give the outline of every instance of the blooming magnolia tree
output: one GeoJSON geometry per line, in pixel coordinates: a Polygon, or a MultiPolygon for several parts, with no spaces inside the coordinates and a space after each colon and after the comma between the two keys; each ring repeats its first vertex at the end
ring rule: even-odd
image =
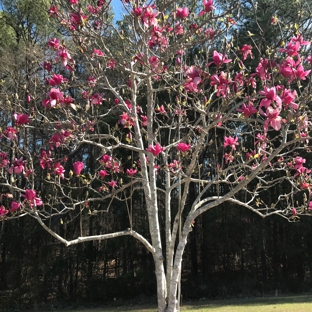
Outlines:
{"type": "MultiPolygon", "coordinates": [[[[311,89],[310,80],[312,57],[309,53],[309,46],[294,24],[294,36],[279,49],[269,47],[261,59],[254,59],[254,55],[259,54],[258,47],[247,44],[235,47],[230,34],[235,22],[229,11],[216,10],[213,0],[204,0],[199,8],[180,6],[172,2],[159,4],[137,1],[124,1],[122,4],[127,15],[118,27],[107,20],[109,4],[103,0],[94,1],[60,0],[54,1],[49,10],[50,17],[59,21],[64,35],[63,39],[51,38],[48,43],[47,53],[38,70],[30,80],[35,87],[26,87],[25,99],[14,99],[11,104],[13,108],[4,118],[1,137],[0,178],[2,204],[0,211],[2,220],[28,215],[38,220],[44,229],[67,246],[85,241],[106,239],[127,235],[139,240],[152,254],[155,265],[159,311],[175,311],[179,310],[178,293],[183,254],[189,233],[199,215],[224,203],[240,205],[263,217],[277,214],[294,221],[302,214],[309,214],[311,207],[311,171],[307,166],[311,126],[310,99],[311,89]],[[132,213],[129,207],[129,227],[118,232],[86,237],[82,228],[79,238],[67,239],[51,228],[49,220],[54,215],[76,214],[82,218],[99,210],[108,210],[112,200],[125,202],[132,207],[133,196],[135,192],[144,197],[150,236],[143,237],[131,218],[132,213]],[[36,88],[44,80],[47,95],[40,99],[36,88]],[[281,186],[278,197],[268,196],[271,187],[281,186]],[[191,185],[196,192],[195,200],[190,202],[188,193],[191,185]]],[[[279,27],[279,20],[274,16],[271,27],[279,27]]]]}

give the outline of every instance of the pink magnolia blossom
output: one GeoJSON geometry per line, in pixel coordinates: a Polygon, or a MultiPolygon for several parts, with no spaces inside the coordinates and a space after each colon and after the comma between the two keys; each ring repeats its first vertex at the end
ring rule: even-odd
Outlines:
{"type": "Polygon", "coordinates": [[[201,83],[202,80],[200,76],[201,70],[198,68],[194,66],[189,66],[191,67],[188,67],[185,73],[185,74],[187,77],[187,81],[184,85],[184,86],[188,92],[198,92],[198,84],[201,83]]]}
{"type": "Polygon", "coordinates": [[[222,96],[222,97],[226,97],[230,92],[230,88],[229,87],[232,83],[232,81],[228,74],[222,71],[221,71],[219,76],[216,74],[211,76],[210,79],[211,80],[210,85],[212,86],[216,86],[217,90],[217,96],[223,95],[222,96]]]}
{"type": "Polygon", "coordinates": [[[179,116],[186,116],[186,111],[185,110],[178,107],[178,108],[175,109],[175,115],[177,116],[181,115],[179,116]]]}
{"type": "Polygon", "coordinates": [[[37,197],[36,196],[36,192],[35,190],[27,189],[25,190],[25,194],[20,195],[25,198],[25,199],[31,207],[36,206],[34,205],[39,206],[43,205],[43,203],[41,199],[37,197]]]}
{"type": "Polygon", "coordinates": [[[246,178],[242,175],[240,175],[237,180],[240,181],[244,180],[246,178]]]}
{"type": "Polygon", "coordinates": [[[69,3],[73,5],[77,5],[79,0],[68,0],[69,3]]]}
{"type": "Polygon", "coordinates": [[[24,175],[27,180],[29,177],[33,175],[34,171],[35,170],[30,169],[26,169],[24,175]]]}
{"type": "Polygon", "coordinates": [[[305,176],[311,173],[311,170],[307,168],[302,166],[303,167],[298,168],[296,174],[295,172],[294,177],[299,176],[305,176]]]}
{"type": "Polygon", "coordinates": [[[308,55],[305,60],[305,62],[308,62],[311,66],[312,64],[312,55],[308,55]]]}
{"type": "MultiPolygon", "coordinates": [[[[93,7],[93,6],[89,4],[87,7],[87,8],[90,13],[95,15],[99,13],[100,11],[100,7],[93,7]]],[[[95,21],[94,23],[94,27],[98,22],[99,24],[99,21],[95,21]]],[[[96,27],[95,28],[96,30],[96,27]]]]}
{"type": "Polygon", "coordinates": [[[50,62],[46,62],[46,60],[42,65],[42,67],[46,70],[50,72],[51,70],[52,72],[52,66],[50,62]]]}
{"type": "Polygon", "coordinates": [[[54,49],[54,50],[58,50],[60,47],[60,40],[56,38],[53,38],[49,40],[48,43],[48,47],[50,47],[54,49]]]}
{"type": "Polygon", "coordinates": [[[132,12],[134,12],[132,13],[136,16],[141,16],[142,12],[143,12],[143,8],[141,7],[135,7],[132,12]]]}
{"type": "Polygon", "coordinates": [[[12,201],[10,206],[10,210],[13,212],[17,211],[20,207],[21,205],[21,204],[15,201],[12,201]]]}
{"type": "Polygon", "coordinates": [[[281,126],[283,120],[281,116],[279,116],[280,112],[281,112],[281,108],[277,108],[275,109],[271,106],[270,106],[266,109],[266,113],[261,112],[261,114],[267,117],[266,121],[265,119],[264,128],[265,132],[269,131],[268,130],[268,125],[270,124],[273,129],[277,131],[280,130],[281,126]]]}
{"type": "Polygon", "coordinates": [[[58,75],[54,74],[51,78],[46,78],[46,82],[47,84],[52,86],[53,87],[57,85],[59,85],[63,83],[63,82],[67,82],[69,80],[65,78],[60,74],[58,75]]]}
{"type": "Polygon", "coordinates": [[[28,124],[30,122],[29,117],[27,114],[19,114],[15,113],[14,116],[14,117],[16,121],[16,125],[21,125],[28,124]]]}
{"type": "Polygon", "coordinates": [[[126,172],[129,176],[134,176],[137,172],[137,170],[135,169],[130,168],[132,169],[127,169],[126,172]]]}
{"type": "Polygon", "coordinates": [[[112,69],[112,70],[115,69],[117,62],[115,60],[111,59],[110,59],[107,64],[107,68],[112,69]]]}
{"type": "Polygon", "coordinates": [[[54,164],[54,172],[52,172],[59,176],[63,179],[64,179],[65,170],[63,166],[62,166],[60,162],[58,162],[54,164]]]}
{"type": "Polygon", "coordinates": [[[64,48],[63,48],[58,51],[58,55],[64,67],[66,67],[68,63],[68,61],[71,61],[72,59],[68,51],[64,48]]]}
{"type": "Polygon", "coordinates": [[[180,162],[176,160],[173,160],[173,162],[168,164],[168,166],[171,172],[177,172],[177,171],[182,169],[180,162]]]}
{"type": "Polygon", "coordinates": [[[306,159],[299,156],[295,156],[297,157],[294,159],[295,167],[295,169],[297,169],[303,166],[303,164],[307,163],[306,162],[306,159]]]}
{"type": "Polygon", "coordinates": [[[250,45],[244,44],[240,50],[238,51],[243,54],[243,60],[246,60],[249,54],[251,58],[253,58],[252,51],[252,46],[250,45]]]}
{"type": "Polygon", "coordinates": [[[292,91],[288,89],[284,89],[280,97],[281,97],[282,102],[283,106],[287,109],[291,107],[296,110],[299,106],[300,105],[292,101],[296,98],[297,94],[296,90],[292,91]]]}
{"type": "Polygon", "coordinates": [[[148,117],[144,115],[141,115],[141,119],[142,123],[141,123],[143,127],[147,127],[148,123],[148,117]]]}
{"type": "Polygon", "coordinates": [[[0,168],[5,168],[10,162],[7,158],[8,154],[3,152],[0,152],[0,168]]]}
{"type": "MultiPolygon", "coordinates": [[[[132,105],[129,99],[125,99],[125,102],[127,107],[131,112],[132,108],[132,105]]],[[[139,110],[136,112],[138,113],[142,113],[142,111],[139,112],[139,110]]],[[[139,109],[139,106],[138,107],[139,109]]]]}
{"type": "Polygon", "coordinates": [[[9,174],[13,174],[13,172],[16,174],[24,173],[24,168],[25,170],[23,158],[22,157],[18,159],[15,158],[15,159],[12,166],[8,169],[9,174]]]}
{"type": "Polygon", "coordinates": [[[59,15],[58,9],[57,6],[53,5],[51,5],[48,11],[47,11],[50,17],[55,17],[59,15]]]}
{"type": "Polygon", "coordinates": [[[284,59],[281,64],[280,64],[278,68],[279,68],[279,72],[286,78],[290,78],[290,80],[293,80],[294,70],[295,67],[299,64],[300,60],[296,61],[291,57],[288,56],[285,61],[284,59]]]}
{"type": "Polygon", "coordinates": [[[27,94],[26,97],[26,102],[29,103],[31,102],[31,98],[30,94],[27,94]]]}
{"type": "Polygon", "coordinates": [[[80,11],[76,13],[69,13],[70,17],[71,25],[73,30],[77,30],[79,26],[84,25],[85,21],[87,20],[87,16],[81,13],[83,12],[80,11]]]}
{"type": "Polygon", "coordinates": [[[293,42],[299,42],[300,45],[310,45],[310,41],[305,41],[302,36],[301,34],[297,34],[297,36],[296,37],[292,37],[291,40],[293,42]]]}
{"type": "Polygon", "coordinates": [[[102,104],[100,103],[102,103],[104,99],[102,95],[98,93],[94,93],[91,97],[90,95],[90,101],[91,105],[95,105],[97,106],[102,104]]]}
{"type": "Polygon", "coordinates": [[[0,217],[4,217],[7,213],[8,215],[9,210],[5,209],[5,208],[2,204],[0,207],[0,217]]]}
{"type": "MultiPolygon", "coordinates": [[[[218,121],[217,125],[218,127],[222,126],[222,116],[223,118],[222,114],[218,113],[219,114],[214,114],[213,117],[214,121],[218,121]]],[[[200,130],[201,133],[202,129],[200,128],[201,129],[197,129],[200,130]]],[[[207,100],[204,101],[207,102],[207,100]]]]}
{"type": "Polygon", "coordinates": [[[245,81],[245,77],[244,77],[243,73],[240,72],[236,74],[234,80],[235,84],[234,82],[233,87],[235,93],[238,93],[240,88],[244,86],[245,81]]]}
{"type": "Polygon", "coordinates": [[[56,146],[54,147],[59,147],[66,143],[66,139],[67,141],[71,136],[71,132],[67,130],[61,130],[61,132],[57,133],[54,134],[49,141],[49,143],[52,150],[54,145],[56,146]]]}
{"type": "Polygon", "coordinates": [[[99,172],[99,176],[102,178],[104,178],[110,174],[105,170],[100,170],[99,172]]]}
{"type": "Polygon", "coordinates": [[[152,70],[156,71],[155,70],[159,67],[159,58],[157,56],[153,55],[154,56],[149,57],[149,60],[148,58],[149,63],[151,66],[152,70]]]}
{"type": "Polygon", "coordinates": [[[275,102],[278,106],[280,106],[282,105],[282,101],[280,97],[276,94],[276,87],[269,88],[266,86],[264,86],[264,90],[259,92],[260,95],[264,95],[266,97],[260,101],[260,107],[264,106],[264,107],[268,108],[268,106],[275,102]]]}
{"type": "Polygon", "coordinates": [[[166,111],[164,105],[159,106],[161,107],[156,107],[155,111],[161,114],[165,115],[166,113],[166,111]]]}
{"type": "Polygon", "coordinates": [[[145,7],[144,6],[141,15],[141,20],[144,26],[146,27],[155,26],[158,24],[157,17],[159,13],[157,10],[155,5],[149,5],[145,7]]]}
{"type": "Polygon", "coordinates": [[[118,124],[120,124],[125,128],[131,129],[134,124],[134,123],[133,119],[129,116],[127,112],[124,112],[124,114],[123,112],[121,116],[120,114],[120,117],[118,121],[118,124]]]}
{"type": "Polygon", "coordinates": [[[287,44],[285,50],[284,48],[279,51],[284,52],[286,52],[288,56],[298,56],[298,52],[300,48],[301,45],[299,41],[295,42],[292,41],[287,44]]]}
{"type": "Polygon", "coordinates": [[[46,94],[47,98],[42,101],[42,104],[44,107],[51,108],[55,107],[56,105],[61,103],[63,99],[63,92],[61,92],[59,88],[53,88],[46,94]]]}
{"type": "Polygon", "coordinates": [[[292,216],[296,216],[297,215],[297,211],[296,208],[292,208],[291,210],[292,212],[292,216]]]}
{"type": "Polygon", "coordinates": [[[189,11],[187,7],[183,7],[185,8],[177,8],[176,12],[176,16],[181,19],[186,19],[184,18],[188,17],[189,13],[189,11]]]}
{"type": "Polygon", "coordinates": [[[237,109],[238,112],[242,112],[246,118],[248,118],[253,114],[257,113],[259,111],[253,106],[252,102],[249,102],[247,106],[245,103],[244,103],[240,109],[237,109]]]}
{"type": "Polygon", "coordinates": [[[310,189],[311,185],[311,184],[305,181],[303,181],[300,186],[302,190],[303,189],[310,189]]]}
{"type": "Polygon", "coordinates": [[[160,144],[158,143],[154,146],[155,145],[150,145],[146,150],[151,153],[156,157],[157,156],[162,152],[164,151],[164,147],[160,146],[160,144]]]}
{"type": "Polygon", "coordinates": [[[105,166],[111,170],[111,172],[115,173],[119,173],[121,168],[120,164],[118,163],[120,162],[115,161],[111,161],[113,162],[109,163],[105,166]],[[109,164],[109,166],[107,165],[109,164]]]}
{"type": "Polygon", "coordinates": [[[212,56],[213,63],[217,66],[219,66],[223,64],[224,63],[228,63],[232,61],[232,59],[227,59],[227,56],[217,52],[218,51],[214,51],[213,54],[213,58],[212,56]]]}
{"type": "Polygon", "coordinates": [[[112,179],[109,183],[108,181],[109,186],[113,188],[113,190],[116,186],[117,188],[117,181],[113,180],[112,179]]]}
{"type": "Polygon", "coordinates": [[[266,150],[267,146],[268,139],[267,138],[267,129],[263,129],[265,130],[265,133],[263,134],[258,133],[256,136],[257,139],[254,144],[258,149],[258,153],[260,153],[266,150]]]}
{"type": "Polygon", "coordinates": [[[152,29],[150,39],[148,42],[150,49],[152,49],[158,46],[161,51],[164,51],[168,46],[168,40],[166,35],[166,31],[169,31],[165,28],[167,27],[162,27],[162,28],[157,25],[155,25],[152,29]]]}
{"type": "Polygon", "coordinates": [[[212,11],[214,8],[213,4],[213,0],[203,0],[204,9],[197,15],[201,16],[212,11]]]}
{"type": "Polygon", "coordinates": [[[95,87],[97,80],[94,76],[89,76],[87,79],[88,83],[93,87],[95,87]]]}
{"type": "Polygon", "coordinates": [[[211,28],[207,28],[209,29],[205,30],[205,35],[206,35],[208,39],[213,39],[215,34],[215,31],[211,28]]]}
{"type": "Polygon", "coordinates": [[[256,74],[254,74],[259,76],[261,80],[265,81],[269,79],[270,79],[271,76],[269,70],[273,69],[276,65],[275,65],[274,61],[273,61],[266,59],[262,59],[262,57],[256,69],[256,74]]]}
{"type": "Polygon", "coordinates": [[[36,197],[36,191],[34,190],[26,189],[25,192],[25,194],[21,194],[21,196],[25,198],[25,199],[31,207],[35,206],[42,206],[43,204],[42,200],[40,198],[36,197]]]}
{"type": "Polygon", "coordinates": [[[42,169],[49,168],[51,167],[50,163],[52,163],[51,152],[50,150],[46,151],[47,150],[42,150],[41,149],[39,158],[40,160],[40,166],[42,169]]]}
{"type": "Polygon", "coordinates": [[[35,199],[36,195],[36,191],[34,190],[26,189],[25,192],[25,196],[24,194],[23,198],[24,196],[27,201],[31,201],[35,199]]]}
{"type": "Polygon", "coordinates": [[[191,146],[192,145],[188,144],[182,142],[177,144],[177,149],[182,152],[185,153],[189,150],[190,150],[191,146]]]}
{"type": "Polygon", "coordinates": [[[311,211],[312,209],[312,201],[310,201],[309,204],[308,210],[311,211]]]}
{"type": "Polygon", "coordinates": [[[80,175],[81,172],[84,168],[84,163],[80,161],[76,161],[73,165],[74,173],[76,175],[80,175]]]}
{"type": "Polygon", "coordinates": [[[226,164],[231,163],[234,161],[234,155],[233,157],[232,153],[226,153],[224,154],[225,162],[226,164]]]}
{"type": "Polygon", "coordinates": [[[280,65],[279,69],[280,73],[286,78],[291,78],[292,81],[293,79],[293,69],[285,62],[284,62],[280,65]]]}
{"type": "Polygon", "coordinates": [[[295,71],[294,72],[295,77],[300,80],[306,80],[306,77],[310,74],[311,70],[304,71],[304,69],[303,65],[299,65],[295,71]]]}
{"type": "Polygon", "coordinates": [[[176,25],[175,23],[174,31],[175,35],[182,35],[184,32],[183,24],[182,26],[179,21],[176,25]]]}
{"type": "Polygon", "coordinates": [[[17,140],[17,130],[14,128],[9,126],[9,127],[6,128],[6,129],[1,136],[1,137],[5,137],[10,140],[17,140]]]}
{"type": "Polygon", "coordinates": [[[104,54],[101,50],[97,49],[95,49],[93,50],[95,55],[100,56],[104,56],[104,54]]]}
{"type": "Polygon", "coordinates": [[[106,164],[111,162],[112,161],[112,157],[109,155],[105,154],[101,157],[100,162],[100,163],[105,165],[106,164]]]}
{"type": "Polygon", "coordinates": [[[238,137],[235,137],[235,138],[228,136],[230,137],[225,137],[224,140],[224,148],[228,146],[229,146],[234,150],[236,150],[236,146],[239,145],[238,141],[238,137]]]}

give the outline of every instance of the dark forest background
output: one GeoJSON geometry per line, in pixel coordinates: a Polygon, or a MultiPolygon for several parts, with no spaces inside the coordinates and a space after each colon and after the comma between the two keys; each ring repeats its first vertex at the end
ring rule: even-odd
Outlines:
{"type": "MultiPolygon", "coordinates": [[[[182,280],[182,293],[184,299],[208,299],[302,293],[311,291],[312,285],[312,219],[308,217],[296,222],[291,222],[276,216],[264,219],[235,206],[225,205],[203,214],[195,223],[189,238],[189,243],[184,258],[182,280]]],[[[39,304],[63,302],[108,303],[117,300],[139,300],[144,297],[154,297],[156,289],[153,262],[145,247],[131,237],[119,238],[112,240],[90,242],[67,247],[58,242],[41,228],[37,222],[29,218],[23,218],[1,223],[0,258],[0,287],[1,303],[13,307],[27,307],[39,304]]],[[[90,216],[84,219],[84,226],[89,229],[89,234],[101,234],[103,229],[111,230],[123,228],[123,224],[128,222],[126,208],[116,207],[108,214],[90,216]]],[[[59,225],[59,230],[65,235],[79,230],[78,220],[68,224],[64,223],[59,225]]],[[[142,229],[148,225],[144,214],[144,207],[138,207],[135,218],[142,225],[142,229]]]]}

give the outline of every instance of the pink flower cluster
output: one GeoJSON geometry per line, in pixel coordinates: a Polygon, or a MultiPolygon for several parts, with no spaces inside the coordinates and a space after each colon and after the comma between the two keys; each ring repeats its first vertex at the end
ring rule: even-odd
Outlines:
{"type": "Polygon", "coordinates": [[[42,206],[43,204],[42,200],[40,198],[36,197],[36,192],[35,190],[27,189],[25,190],[25,194],[20,195],[23,197],[24,197],[26,203],[32,208],[39,206],[42,206]]]}
{"type": "MultiPolygon", "coordinates": [[[[99,170],[98,174],[101,179],[105,179],[108,176],[120,173],[121,167],[118,161],[114,160],[113,157],[107,154],[104,154],[99,161],[100,163],[105,169],[103,169],[99,170]]],[[[111,187],[113,189],[117,187],[118,186],[118,182],[116,180],[112,179],[111,180],[107,182],[107,185],[111,187]]],[[[106,185],[104,184],[100,187],[99,192],[105,191],[109,191],[106,185]]],[[[127,172],[128,175],[133,175],[137,172],[132,171],[132,169],[128,169],[127,172]]]]}

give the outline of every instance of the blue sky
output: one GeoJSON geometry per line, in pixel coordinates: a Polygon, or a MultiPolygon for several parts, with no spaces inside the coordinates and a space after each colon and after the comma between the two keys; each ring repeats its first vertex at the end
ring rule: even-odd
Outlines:
{"type": "Polygon", "coordinates": [[[121,20],[123,15],[123,11],[122,10],[123,6],[122,5],[121,0],[112,0],[111,5],[113,11],[115,15],[115,20],[118,21],[116,20],[121,20]]]}

